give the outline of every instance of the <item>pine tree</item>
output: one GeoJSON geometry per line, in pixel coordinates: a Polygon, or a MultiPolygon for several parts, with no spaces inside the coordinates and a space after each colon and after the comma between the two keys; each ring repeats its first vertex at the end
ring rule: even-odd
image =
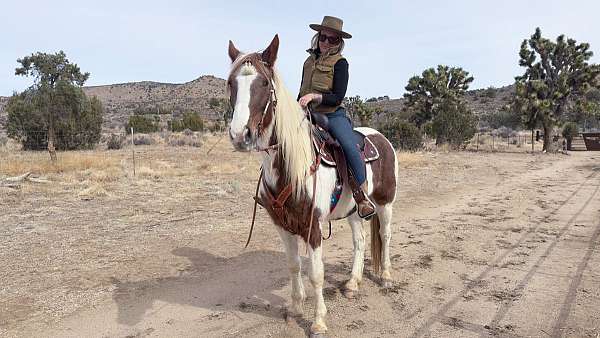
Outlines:
{"type": "MultiPolygon", "coordinates": [[[[22,65],[15,70],[15,75],[34,77],[34,83],[28,90],[31,97],[31,102],[47,127],[48,140],[47,145],[52,161],[56,161],[56,126],[73,113],[78,111],[83,101],[81,87],[89,77],[89,73],[82,73],[79,67],[68,60],[64,51],[54,54],[38,53],[16,60],[22,65]]],[[[93,108],[97,108],[99,101],[93,103],[93,108]]]]}

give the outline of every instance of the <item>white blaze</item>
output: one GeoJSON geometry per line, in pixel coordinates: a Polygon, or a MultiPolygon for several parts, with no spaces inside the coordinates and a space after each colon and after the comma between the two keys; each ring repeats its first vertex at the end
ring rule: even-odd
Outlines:
{"type": "Polygon", "coordinates": [[[237,94],[232,121],[230,126],[231,130],[230,131],[232,135],[238,135],[242,133],[247,125],[250,115],[250,111],[249,107],[250,101],[251,84],[257,76],[255,69],[251,66],[244,65],[240,71],[240,75],[236,76],[237,86],[237,94]]]}

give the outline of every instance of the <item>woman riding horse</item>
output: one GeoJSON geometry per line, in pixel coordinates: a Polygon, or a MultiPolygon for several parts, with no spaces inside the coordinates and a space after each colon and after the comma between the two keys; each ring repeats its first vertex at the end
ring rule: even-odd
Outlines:
{"type": "Polygon", "coordinates": [[[353,188],[353,195],[357,204],[357,210],[360,217],[367,218],[375,214],[375,207],[368,197],[368,190],[365,164],[360,154],[351,122],[342,103],[346,93],[348,82],[348,63],[341,53],[344,47],[344,40],[353,37],[342,30],[343,20],[330,16],[325,16],[320,24],[310,24],[309,27],[318,32],[311,39],[311,48],[306,51],[310,54],[304,63],[302,77],[302,81],[298,101],[303,108],[310,107],[312,111],[327,114],[329,131],[342,147],[345,156],[352,173],[351,177],[355,180],[357,184],[351,184],[353,188]]]}

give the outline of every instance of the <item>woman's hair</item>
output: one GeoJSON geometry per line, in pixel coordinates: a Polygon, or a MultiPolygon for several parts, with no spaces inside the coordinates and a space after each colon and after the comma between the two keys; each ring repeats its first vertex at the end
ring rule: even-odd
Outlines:
{"type": "MultiPolygon", "coordinates": [[[[340,42],[337,47],[331,49],[330,52],[331,55],[340,53],[344,50],[345,43],[344,39],[340,39],[340,42]]],[[[312,37],[311,42],[311,49],[316,50],[318,49],[319,37],[320,32],[318,32],[312,37]]]]}

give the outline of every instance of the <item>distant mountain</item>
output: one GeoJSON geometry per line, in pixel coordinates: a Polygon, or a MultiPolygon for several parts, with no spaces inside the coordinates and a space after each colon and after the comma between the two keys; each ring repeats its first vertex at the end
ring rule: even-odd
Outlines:
{"type": "Polygon", "coordinates": [[[85,93],[89,96],[97,96],[103,104],[105,109],[104,127],[113,128],[121,127],[136,110],[153,111],[163,114],[180,114],[184,112],[193,111],[198,113],[206,119],[213,120],[217,118],[217,112],[210,108],[208,103],[211,98],[225,98],[226,81],[210,75],[206,75],[189,82],[181,84],[160,83],[147,81],[99,86],[84,87],[85,93]]]}
{"type": "MultiPolygon", "coordinates": [[[[218,116],[218,112],[211,108],[208,103],[211,98],[226,98],[226,81],[211,75],[206,75],[189,82],[181,84],[160,83],[147,81],[108,85],[84,87],[85,94],[92,96],[97,96],[102,102],[105,108],[104,129],[112,129],[121,128],[135,111],[154,112],[171,116],[190,111],[197,112],[207,120],[215,120],[218,116]]],[[[480,89],[468,91],[466,95],[466,99],[469,106],[476,114],[491,113],[499,111],[501,107],[508,103],[514,91],[514,85],[497,88],[480,89]]],[[[367,104],[381,107],[385,114],[402,111],[404,99],[389,99],[385,96],[367,104]]],[[[0,97],[0,131],[6,128],[6,116],[4,109],[9,97],[0,97]]]]}
{"type": "MultiPolygon", "coordinates": [[[[510,85],[498,88],[491,87],[486,89],[479,89],[467,91],[465,99],[469,108],[477,115],[481,115],[501,111],[502,107],[509,103],[511,98],[514,93],[514,85],[510,85]]],[[[404,97],[399,99],[385,99],[367,103],[370,105],[376,107],[380,107],[384,113],[390,113],[401,112],[405,101],[404,97]]]]}
{"type": "MultiPolygon", "coordinates": [[[[176,115],[190,111],[197,112],[206,119],[213,120],[217,118],[217,112],[210,108],[208,103],[211,98],[225,98],[226,81],[210,75],[206,75],[189,82],[181,84],[161,83],[148,81],[84,87],[84,92],[89,96],[97,96],[104,105],[105,113],[103,127],[107,129],[121,128],[135,111],[155,111],[164,114],[172,114],[176,115]]],[[[5,129],[6,123],[6,116],[4,109],[9,97],[0,97],[0,130],[5,129]]]]}

